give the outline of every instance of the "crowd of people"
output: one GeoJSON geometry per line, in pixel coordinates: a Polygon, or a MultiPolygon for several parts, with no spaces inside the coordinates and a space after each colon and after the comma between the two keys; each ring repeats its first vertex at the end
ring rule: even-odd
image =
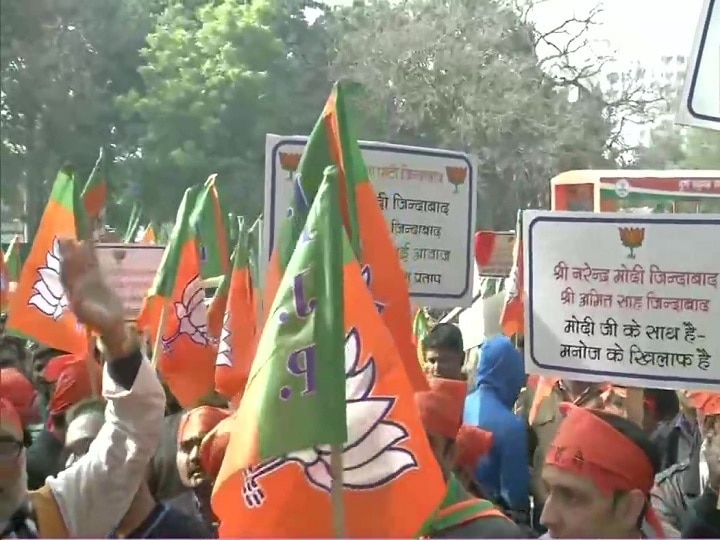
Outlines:
{"type": "MultiPolygon", "coordinates": [[[[477,350],[477,361],[468,361],[458,327],[440,323],[425,337],[422,348],[430,389],[415,394],[417,410],[447,484],[447,495],[419,536],[434,538],[663,538],[720,538],[720,394],[645,389],[642,422],[630,420],[625,410],[628,389],[608,384],[527,378],[518,344],[505,337],[490,338],[477,350]]],[[[96,351],[84,359],[3,334],[0,354],[0,538],[214,538],[219,525],[209,500],[232,430],[232,407],[218,394],[191,410],[181,410],[143,352],[142,340],[124,321],[122,304],[101,273],[91,245],[71,240],[62,243],[62,278],[74,315],[97,334],[96,351]]]]}

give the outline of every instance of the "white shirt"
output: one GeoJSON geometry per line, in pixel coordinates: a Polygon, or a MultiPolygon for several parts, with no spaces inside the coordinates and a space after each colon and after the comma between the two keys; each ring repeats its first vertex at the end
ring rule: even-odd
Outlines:
{"type": "Polygon", "coordinates": [[[147,359],[143,359],[132,388],[126,390],[113,381],[105,369],[102,387],[107,403],[105,411],[105,422],[99,434],[90,446],[88,453],[53,478],[48,478],[46,483],[51,490],[65,523],[69,537],[79,538],[104,538],[110,533],[127,510],[146,474],[147,466],[159,443],[162,434],[165,403],[165,394],[153,368],[147,359]]]}

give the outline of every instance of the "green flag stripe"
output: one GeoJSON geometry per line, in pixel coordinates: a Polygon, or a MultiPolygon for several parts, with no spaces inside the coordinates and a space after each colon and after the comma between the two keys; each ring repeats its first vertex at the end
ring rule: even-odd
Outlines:
{"type": "Polygon", "coordinates": [[[347,439],[344,353],[343,242],[347,242],[339,211],[339,188],[337,179],[330,173],[325,176],[310,211],[305,229],[299,237],[271,310],[269,319],[263,331],[250,378],[250,384],[257,385],[264,393],[260,402],[260,416],[257,420],[260,459],[266,459],[323,444],[343,444],[347,439]]]}
{"type": "Polygon", "coordinates": [[[148,292],[148,296],[158,295],[167,298],[172,296],[180,263],[180,259],[185,243],[192,240],[193,236],[190,226],[190,214],[196,201],[200,189],[199,185],[186,190],[178,210],[176,220],[162,258],[152,286],[148,292]]]}

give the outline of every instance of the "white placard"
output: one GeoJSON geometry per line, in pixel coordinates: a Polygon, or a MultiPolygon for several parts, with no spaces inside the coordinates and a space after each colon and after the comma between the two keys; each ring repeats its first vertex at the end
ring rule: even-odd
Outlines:
{"type": "Polygon", "coordinates": [[[720,389],[720,215],[687,214],[639,215],[608,213],[525,211],[523,217],[525,276],[525,357],[527,372],[583,380],[596,380],[636,386],[684,389],[720,389]]]}
{"type": "Polygon", "coordinates": [[[135,320],[142,306],[143,300],[152,284],[162,258],[166,246],[145,244],[121,244],[100,243],[96,245],[99,265],[104,274],[108,279],[109,283],[118,294],[123,302],[126,312],[126,320],[131,321],[135,320]]]}
{"type": "MultiPolygon", "coordinates": [[[[450,151],[359,141],[369,175],[382,206],[407,274],[411,297],[417,305],[440,308],[470,306],[472,299],[473,256],[477,190],[475,161],[466,154],[450,151]]],[[[268,261],[279,229],[291,201],[293,176],[308,137],[267,135],[266,148],[263,261],[268,261]]]]}
{"type": "Polygon", "coordinates": [[[683,95],[677,117],[677,123],[692,126],[720,130],[720,0],[705,0],[695,37],[693,49],[690,57],[683,91],[683,95]]]}

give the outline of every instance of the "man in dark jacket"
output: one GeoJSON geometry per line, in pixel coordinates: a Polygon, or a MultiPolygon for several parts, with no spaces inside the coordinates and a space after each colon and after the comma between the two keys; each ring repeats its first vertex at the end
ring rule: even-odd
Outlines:
{"type": "Polygon", "coordinates": [[[720,489],[720,394],[706,394],[697,400],[699,425],[703,438],[702,451],[687,461],[678,464],[658,475],[656,482],[651,494],[652,505],[662,521],[665,529],[685,538],[720,538],[720,509],[717,508],[720,489]]]}

